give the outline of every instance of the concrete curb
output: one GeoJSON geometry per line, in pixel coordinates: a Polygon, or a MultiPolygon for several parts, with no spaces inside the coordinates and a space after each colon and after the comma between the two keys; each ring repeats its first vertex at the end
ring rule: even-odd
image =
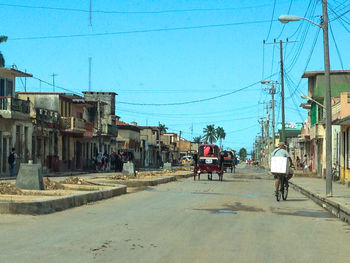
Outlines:
{"type": "Polygon", "coordinates": [[[28,202],[6,202],[0,203],[0,213],[15,214],[27,214],[36,215],[53,213],[74,207],[81,206],[91,202],[93,202],[105,199],[124,194],[127,192],[127,187],[124,185],[104,190],[90,192],[82,194],[76,194],[58,198],[57,199],[36,201],[28,202]]]}
{"type": "Polygon", "coordinates": [[[193,177],[193,172],[188,174],[176,175],[176,177],[175,175],[176,179],[180,179],[185,178],[193,177]]]}
{"type": "Polygon", "coordinates": [[[152,180],[140,180],[136,179],[130,180],[107,180],[106,182],[110,183],[126,185],[128,187],[140,187],[151,186],[155,186],[159,184],[163,184],[175,181],[178,179],[184,178],[188,178],[194,175],[191,173],[187,174],[184,174],[172,176],[168,176],[163,178],[160,178],[152,180]]]}
{"type": "Polygon", "coordinates": [[[155,186],[159,184],[162,184],[174,181],[176,181],[176,177],[174,176],[170,176],[166,177],[153,180],[140,180],[134,179],[133,181],[127,180],[108,180],[107,182],[111,183],[127,185],[125,186],[129,187],[138,187],[151,186],[155,186]]]}
{"type": "Polygon", "coordinates": [[[309,198],[319,205],[321,206],[328,211],[338,218],[349,224],[350,224],[350,209],[341,205],[326,197],[321,197],[320,195],[313,193],[310,191],[294,183],[290,182],[289,183],[293,188],[309,198]]]}

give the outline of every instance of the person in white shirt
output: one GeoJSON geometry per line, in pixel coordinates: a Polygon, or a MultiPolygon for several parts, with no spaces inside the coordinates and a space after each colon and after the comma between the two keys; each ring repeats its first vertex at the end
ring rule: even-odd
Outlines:
{"type": "MultiPolygon", "coordinates": [[[[292,178],[293,174],[293,169],[292,169],[294,166],[291,158],[287,150],[286,151],[286,146],[284,142],[280,142],[278,148],[277,148],[272,152],[272,156],[277,156],[286,157],[289,159],[289,163],[290,167],[288,170],[288,174],[286,175],[287,180],[290,180],[292,178]]],[[[283,175],[284,174],[274,174],[274,178],[276,179],[275,184],[276,194],[279,186],[279,177],[283,175]]]]}

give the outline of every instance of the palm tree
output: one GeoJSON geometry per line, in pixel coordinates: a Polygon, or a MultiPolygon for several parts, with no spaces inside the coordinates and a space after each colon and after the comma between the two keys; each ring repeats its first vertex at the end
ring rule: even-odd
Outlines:
{"type": "Polygon", "coordinates": [[[216,136],[218,140],[219,138],[220,142],[220,148],[222,148],[222,140],[225,139],[226,135],[225,131],[224,131],[223,127],[220,127],[220,126],[216,128],[216,136]]]}
{"type": "MultiPolygon", "coordinates": [[[[5,60],[2,53],[0,51],[0,67],[4,67],[5,65],[5,60]]],[[[8,37],[6,36],[0,36],[0,43],[5,42],[7,41],[8,37]]]]}
{"type": "Polygon", "coordinates": [[[208,140],[211,145],[214,142],[216,142],[216,131],[214,126],[213,124],[211,125],[207,125],[207,127],[203,129],[204,134],[204,138],[203,139],[205,143],[208,143],[208,140]]]}
{"type": "Polygon", "coordinates": [[[168,129],[169,128],[165,126],[167,125],[159,123],[159,126],[158,127],[161,134],[165,133],[168,129]]]}
{"type": "Polygon", "coordinates": [[[193,138],[193,142],[197,143],[201,143],[202,141],[202,136],[198,136],[193,138]]]}

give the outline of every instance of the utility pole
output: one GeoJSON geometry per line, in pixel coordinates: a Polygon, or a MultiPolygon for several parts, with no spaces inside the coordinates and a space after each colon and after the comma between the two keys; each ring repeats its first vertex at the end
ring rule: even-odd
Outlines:
{"type": "MultiPolygon", "coordinates": [[[[283,57],[283,43],[281,39],[280,41],[280,57],[281,75],[281,104],[282,126],[282,131],[280,141],[282,141],[286,143],[285,140],[285,114],[284,95],[284,76],[283,57]]],[[[288,40],[287,41],[288,43],[288,40]]]]}
{"type": "Polygon", "coordinates": [[[54,73],[51,75],[53,79],[53,85],[52,83],[53,87],[53,92],[55,92],[55,77],[58,75],[54,73]]]}
{"type": "Polygon", "coordinates": [[[323,20],[321,26],[323,30],[323,35],[324,57],[325,82],[325,92],[324,103],[326,110],[326,131],[325,135],[326,143],[326,196],[332,196],[332,176],[331,172],[332,166],[332,120],[331,97],[331,93],[330,70],[329,48],[328,25],[328,17],[327,4],[327,0],[322,0],[323,20]]]}
{"type": "Polygon", "coordinates": [[[97,103],[98,119],[98,132],[99,148],[99,152],[102,152],[102,148],[101,135],[102,131],[101,130],[101,115],[100,104],[100,100],[99,98],[97,103]]]}
{"type": "Polygon", "coordinates": [[[267,115],[266,120],[266,137],[268,138],[270,137],[269,132],[269,106],[267,102],[266,104],[266,111],[267,115]]]}
{"type": "Polygon", "coordinates": [[[274,86],[273,82],[270,90],[270,92],[272,99],[271,103],[272,111],[272,136],[273,148],[275,148],[275,103],[274,96],[276,93],[276,91],[274,87],[274,86]]]}
{"type": "MultiPolygon", "coordinates": [[[[26,88],[27,82],[27,78],[25,76],[25,82],[24,87],[25,93],[27,91],[26,88]]],[[[25,74],[27,72],[26,68],[25,70],[25,74]]]]}
{"type": "MultiPolygon", "coordinates": [[[[279,42],[280,48],[280,59],[281,77],[281,84],[280,82],[281,88],[281,106],[282,128],[280,137],[280,141],[282,141],[286,143],[285,140],[285,112],[284,93],[284,76],[283,57],[283,43],[289,44],[287,43],[294,43],[298,41],[289,41],[287,38],[285,42],[284,43],[281,39],[279,42]]],[[[265,39],[263,42],[265,44],[277,44],[277,43],[275,39],[274,42],[270,43],[265,43],[265,39]]]]}

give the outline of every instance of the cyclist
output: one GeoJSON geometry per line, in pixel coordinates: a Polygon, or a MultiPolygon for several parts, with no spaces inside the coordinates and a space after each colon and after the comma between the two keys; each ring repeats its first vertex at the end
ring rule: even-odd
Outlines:
{"type": "MultiPolygon", "coordinates": [[[[288,180],[290,180],[292,178],[293,174],[293,169],[292,169],[294,166],[291,158],[287,150],[286,151],[286,146],[284,142],[279,142],[279,146],[272,152],[272,156],[276,156],[287,157],[289,161],[289,166],[288,173],[286,176],[287,182],[287,186],[288,184],[288,180]]],[[[278,194],[279,180],[279,176],[281,176],[281,174],[274,174],[274,178],[276,179],[275,184],[276,195],[278,194]]]]}

